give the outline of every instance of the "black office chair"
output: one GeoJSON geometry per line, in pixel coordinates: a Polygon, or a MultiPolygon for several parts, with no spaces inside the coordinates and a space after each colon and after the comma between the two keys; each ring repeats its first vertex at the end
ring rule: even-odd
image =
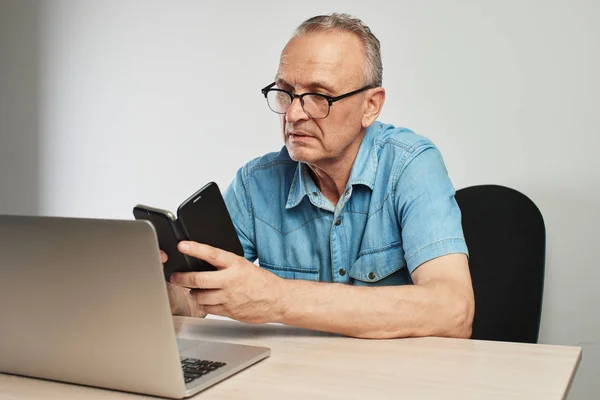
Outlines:
{"type": "Polygon", "coordinates": [[[545,227],[542,215],[537,207],[527,196],[513,189],[496,185],[481,185],[464,188],[456,191],[456,199],[461,210],[463,231],[470,255],[469,262],[475,297],[475,311],[472,338],[490,340],[533,343],[537,343],[540,325],[545,265],[545,227]]]}

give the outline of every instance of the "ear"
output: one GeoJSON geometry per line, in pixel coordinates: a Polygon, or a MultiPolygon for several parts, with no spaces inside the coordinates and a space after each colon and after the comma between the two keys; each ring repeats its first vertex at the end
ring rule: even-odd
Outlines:
{"type": "Polygon", "coordinates": [[[369,127],[378,117],[385,101],[385,89],[382,87],[377,87],[368,91],[365,99],[366,105],[362,120],[362,127],[365,128],[369,127]]]}

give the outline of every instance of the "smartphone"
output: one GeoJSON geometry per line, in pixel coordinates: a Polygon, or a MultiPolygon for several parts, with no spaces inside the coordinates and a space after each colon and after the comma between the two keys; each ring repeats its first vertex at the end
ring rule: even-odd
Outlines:
{"type": "MultiPolygon", "coordinates": [[[[210,182],[195,193],[181,204],[177,211],[178,219],[180,223],[190,240],[212,246],[227,251],[231,252],[243,257],[244,253],[243,249],[219,188],[215,182],[210,182]]],[[[207,267],[214,268],[209,264],[201,261],[207,267]]]]}
{"type": "Polygon", "coordinates": [[[198,260],[183,254],[177,248],[178,243],[183,240],[188,240],[187,236],[181,228],[175,216],[169,211],[138,204],[133,209],[133,215],[136,220],[147,220],[152,223],[156,231],[160,249],[167,253],[168,259],[164,266],[164,275],[166,280],[169,280],[170,275],[174,272],[188,272],[201,270],[201,266],[198,260]]]}

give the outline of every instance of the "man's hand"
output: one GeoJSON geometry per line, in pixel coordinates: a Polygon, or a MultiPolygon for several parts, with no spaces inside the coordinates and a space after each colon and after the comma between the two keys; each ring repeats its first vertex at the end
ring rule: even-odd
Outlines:
{"type": "MultiPolygon", "coordinates": [[[[190,289],[176,285],[170,282],[166,282],[171,311],[172,315],[200,317],[204,317],[206,314],[189,296],[190,289]]],[[[160,251],[161,261],[163,264],[167,262],[168,258],[167,254],[162,250],[160,251]]]]}
{"type": "Polygon", "coordinates": [[[179,242],[178,248],[181,252],[188,255],[205,261],[216,267],[218,271],[178,273],[172,274],[170,279],[173,284],[191,289],[189,296],[197,305],[207,313],[224,316],[243,322],[254,323],[260,323],[271,322],[280,318],[283,311],[280,306],[284,289],[285,281],[277,276],[258,267],[244,258],[231,253],[210,246],[189,241],[179,242]]]}

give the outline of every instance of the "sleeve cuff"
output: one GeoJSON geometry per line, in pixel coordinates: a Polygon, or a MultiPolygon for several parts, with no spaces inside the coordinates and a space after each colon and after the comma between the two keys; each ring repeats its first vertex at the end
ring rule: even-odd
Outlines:
{"type": "Polygon", "coordinates": [[[465,242],[463,238],[450,238],[448,239],[444,239],[430,244],[420,249],[406,258],[407,265],[408,269],[411,274],[421,264],[435,258],[449,254],[460,253],[465,253],[468,257],[468,250],[465,242]]]}

